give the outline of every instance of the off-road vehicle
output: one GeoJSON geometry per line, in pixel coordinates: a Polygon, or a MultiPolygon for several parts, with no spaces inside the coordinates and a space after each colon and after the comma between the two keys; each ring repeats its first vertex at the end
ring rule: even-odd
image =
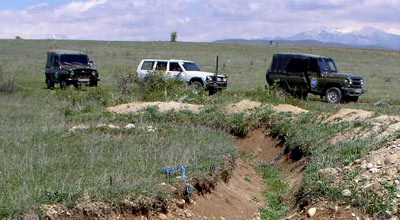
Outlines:
{"type": "Polygon", "coordinates": [[[168,77],[175,78],[179,78],[183,80],[197,89],[203,89],[207,90],[211,95],[217,91],[222,90],[227,88],[227,80],[226,76],[213,73],[209,72],[202,71],[200,67],[193,61],[183,60],[172,60],[150,59],[143,59],[138,66],[136,74],[139,80],[143,80],[152,72],[158,71],[164,74],[168,77]]]}
{"type": "Polygon", "coordinates": [[[338,103],[342,101],[346,102],[351,101],[356,102],[360,96],[367,91],[363,87],[364,83],[363,78],[359,76],[355,76],[350,74],[338,73],[335,62],[332,58],[309,54],[285,53],[278,53],[273,55],[273,58],[270,66],[266,74],[267,85],[270,86],[276,85],[276,86],[297,97],[306,98],[309,93],[318,95],[330,103],[338,103]]]}
{"type": "Polygon", "coordinates": [[[73,86],[78,87],[83,84],[90,86],[97,86],[99,79],[99,74],[96,68],[93,67],[93,63],[85,53],[79,51],[63,50],[51,50],[47,52],[47,60],[45,68],[45,81],[48,89],[54,88],[55,83],[59,83],[61,88],[65,88],[70,85],[75,85],[73,86]]]}

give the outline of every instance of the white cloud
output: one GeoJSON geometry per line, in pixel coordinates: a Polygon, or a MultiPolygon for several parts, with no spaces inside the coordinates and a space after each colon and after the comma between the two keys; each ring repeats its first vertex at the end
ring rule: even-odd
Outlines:
{"type": "Polygon", "coordinates": [[[344,30],[358,29],[364,26],[372,26],[384,30],[390,30],[394,33],[400,29],[400,4],[395,0],[366,0],[353,2],[345,0],[329,0],[316,2],[311,0],[238,0],[234,1],[228,0],[128,0],[75,0],[68,3],[55,6],[44,4],[35,5],[19,11],[0,11],[0,38],[12,38],[19,36],[26,38],[48,38],[52,36],[61,36],[62,38],[108,40],[169,40],[169,35],[173,30],[178,32],[179,40],[186,41],[209,41],[227,38],[247,38],[251,39],[264,37],[287,36],[301,32],[323,27],[331,28],[335,27],[344,30]]]}
{"type": "Polygon", "coordinates": [[[80,13],[85,12],[97,6],[100,6],[106,3],[107,3],[108,0],[89,0],[87,1],[73,1],[70,3],[69,3],[60,9],[56,11],[62,14],[73,13],[80,13]]]}
{"type": "Polygon", "coordinates": [[[387,30],[387,32],[393,34],[400,35],[400,27],[399,29],[391,28],[387,30]]]}

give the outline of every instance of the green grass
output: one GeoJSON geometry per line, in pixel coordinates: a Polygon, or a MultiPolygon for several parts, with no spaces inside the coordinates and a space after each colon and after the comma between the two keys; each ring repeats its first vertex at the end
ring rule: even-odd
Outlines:
{"type": "Polygon", "coordinates": [[[283,201],[282,197],[284,198],[290,195],[290,191],[288,189],[287,184],[283,181],[284,177],[281,173],[274,168],[270,166],[262,167],[262,174],[267,186],[265,192],[265,196],[267,200],[267,206],[261,209],[261,215],[262,219],[274,220],[278,220],[283,218],[291,205],[289,201],[283,201]]]}
{"type": "Polygon", "coordinates": [[[72,89],[51,91],[42,89],[39,93],[30,94],[25,91],[9,94],[0,94],[0,101],[2,105],[0,117],[2,134],[0,138],[0,187],[2,193],[0,199],[0,216],[7,216],[18,214],[31,207],[37,207],[41,204],[59,202],[74,203],[85,191],[94,199],[109,201],[117,201],[128,196],[134,198],[141,193],[151,191],[151,187],[160,182],[166,181],[164,175],[160,171],[162,167],[183,164],[191,165],[194,171],[205,170],[212,164],[220,165],[224,156],[229,155],[234,156],[236,152],[232,137],[227,133],[205,127],[196,127],[166,123],[150,117],[132,116],[129,120],[114,118],[114,115],[104,112],[104,104],[109,101],[109,96],[100,89],[93,88],[85,91],[76,91],[72,89]],[[124,129],[96,128],[100,123],[111,123],[122,126],[133,122],[137,128],[128,130],[124,129]],[[73,132],[68,130],[73,126],[82,123],[91,127],[86,130],[73,132]],[[155,132],[148,131],[148,126],[157,127],[155,132]]]}
{"type": "MultiPolygon", "coordinates": [[[[345,124],[340,127],[323,126],[311,115],[306,115],[294,124],[284,114],[274,119],[269,109],[262,109],[250,116],[239,114],[230,115],[218,110],[221,105],[247,99],[271,103],[288,103],[318,112],[333,112],[342,107],[363,108],[386,114],[398,114],[400,109],[399,86],[399,51],[299,46],[287,46],[205,43],[64,41],[45,40],[0,40],[0,81],[19,89],[8,92],[0,91],[0,192],[0,217],[16,215],[28,209],[34,209],[44,203],[61,202],[72,204],[86,191],[94,198],[113,201],[128,195],[132,197],[149,190],[152,184],[165,180],[160,167],[188,163],[200,170],[205,169],[212,163],[220,163],[225,154],[236,154],[233,139],[228,133],[242,136],[255,127],[270,125],[274,132],[283,134],[290,148],[302,147],[310,156],[322,153],[327,157],[311,157],[316,162],[307,168],[306,177],[310,181],[307,190],[313,190],[319,180],[312,171],[330,165],[345,164],[363,155],[367,149],[360,148],[363,142],[351,142],[332,147],[320,146],[332,133],[353,125],[345,124]],[[310,96],[311,101],[296,100],[290,97],[275,97],[272,91],[265,91],[265,73],[274,52],[303,52],[330,56],[335,59],[340,70],[363,76],[367,83],[368,93],[362,96],[359,103],[332,105],[320,101],[318,96],[310,96]],[[215,71],[215,59],[218,54],[220,62],[220,72],[229,76],[228,89],[211,97],[203,94],[189,96],[167,87],[157,92],[151,91],[143,92],[143,88],[133,82],[129,77],[135,74],[136,67],[142,58],[169,58],[195,60],[207,71],[215,71]],[[44,69],[47,49],[57,49],[85,50],[91,56],[100,72],[99,88],[88,88],[78,92],[71,87],[63,92],[59,89],[47,90],[44,81],[44,69]],[[183,98],[188,102],[208,105],[206,109],[197,115],[190,112],[175,112],[159,113],[149,108],[144,114],[116,115],[106,112],[105,107],[134,100],[177,100],[183,98]],[[100,128],[95,127],[103,123],[123,126],[133,122],[137,127],[133,130],[100,128]],[[68,131],[72,126],[80,124],[91,126],[88,130],[73,132],[68,131]],[[373,107],[372,102],[387,100],[396,105],[373,107]],[[147,126],[158,127],[156,132],[147,132],[147,126]],[[121,93],[125,85],[128,89],[121,93]]],[[[277,213],[284,209],[278,206],[277,213]]]]}

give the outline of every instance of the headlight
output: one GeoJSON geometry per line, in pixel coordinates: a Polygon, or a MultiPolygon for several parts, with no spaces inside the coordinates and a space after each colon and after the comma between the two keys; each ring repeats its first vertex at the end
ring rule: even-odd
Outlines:
{"type": "Polygon", "coordinates": [[[361,81],[360,79],[360,84],[363,85],[364,85],[364,83],[363,78],[361,81]]]}
{"type": "Polygon", "coordinates": [[[92,71],[92,76],[95,76],[96,75],[96,71],[92,71]]]}
{"type": "Polygon", "coordinates": [[[211,76],[207,76],[206,79],[206,81],[213,81],[213,80],[211,76]]]}
{"type": "Polygon", "coordinates": [[[69,74],[72,76],[75,74],[73,70],[69,70],[69,74]]]}

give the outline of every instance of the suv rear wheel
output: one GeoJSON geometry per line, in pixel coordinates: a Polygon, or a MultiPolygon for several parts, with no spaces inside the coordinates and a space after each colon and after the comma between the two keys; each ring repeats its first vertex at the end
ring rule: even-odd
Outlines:
{"type": "Polygon", "coordinates": [[[326,101],[329,103],[339,103],[342,99],[342,94],[340,89],[336,87],[333,87],[329,88],[326,92],[326,101]]]}
{"type": "Polygon", "coordinates": [[[65,80],[61,80],[60,83],[60,88],[62,89],[66,89],[67,87],[67,82],[65,80]]]}

